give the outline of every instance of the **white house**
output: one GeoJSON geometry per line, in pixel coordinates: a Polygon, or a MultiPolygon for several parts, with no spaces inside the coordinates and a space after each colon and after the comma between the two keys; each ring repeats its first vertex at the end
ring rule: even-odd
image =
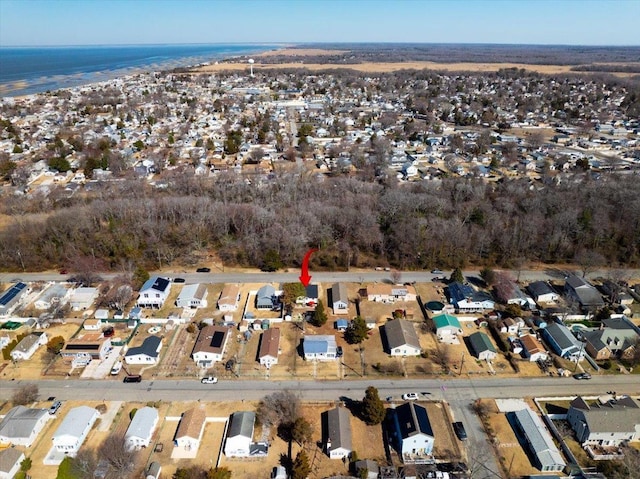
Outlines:
{"type": "Polygon", "coordinates": [[[218,300],[217,306],[220,311],[227,312],[233,312],[237,310],[240,298],[240,290],[239,285],[235,284],[226,284],[223,289],[218,300]]]}
{"type": "Polygon", "coordinates": [[[333,335],[308,335],[303,341],[303,351],[305,360],[335,360],[337,356],[336,357],[337,346],[335,338],[333,335]]]}
{"type": "Polygon", "coordinates": [[[442,342],[454,342],[457,338],[458,335],[462,335],[463,333],[459,320],[454,316],[445,313],[445,314],[436,315],[432,319],[438,340],[442,342]]]}
{"type": "Polygon", "coordinates": [[[425,459],[431,456],[435,438],[434,433],[425,408],[412,402],[407,402],[391,410],[391,420],[389,423],[390,430],[388,432],[393,445],[401,455],[404,463],[410,463],[420,459],[425,459]]]}
{"type": "Polygon", "coordinates": [[[352,451],[352,433],[350,421],[350,412],[345,408],[341,407],[337,407],[324,413],[325,417],[327,437],[324,440],[326,451],[330,459],[341,459],[348,458],[352,451]]]}
{"type": "Polygon", "coordinates": [[[158,410],[152,407],[145,407],[136,411],[134,416],[125,434],[125,447],[129,450],[135,450],[148,447],[150,443],[159,419],[158,410]]]}
{"type": "Polygon", "coordinates": [[[494,309],[495,303],[492,297],[487,293],[483,291],[477,291],[467,284],[454,282],[448,285],[448,289],[450,300],[457,312],[464,313],[482,312],[494,309]]]}
{"type": "Polygon", "coordinates": [[[579,442],[584,445],[609,446],[618,446],[624,442],[633,441],[640,437],[640,403],[629,396],[590,401],[579,396],[571,402],[566,418],[574,431],[579,442]]]}
{"type": "Polygon", "coordinates": [[[521,343],[523,347],[522,355],[527,358],[528,358],[530,362],[535,362],[539,360],[544,361],[548,359],[549,355],[545,348],[541,343],[535,336],[531,335],[524,335],[519,338],[521,343]]]}
{"type": "Polygon", "coordinates": [[[54,418],[44,409],[30,409],[23,406],[16,406],[9,410],[0,423],[0,444],[10,444],[30,447],[33,443],[50,418],[54,418]]]}
{"type": "Polygon", "coordinates": [[[387,322],[384,326],[384,330],[388,348],[388,351],[391,356],[417,356],[421,354],[421,349],[418,336],[412,323],[403,319],[395,319],[387,322]]]}
{"type": "Polygon", "coordinates": [[[167,279],[156,276],[153,276],[143,284],[137,302],[137,306],[144,308],[150,308],[161,309],[170,292],[171,286],[171,281],[167,279]]]}
{"type": "Polygon", "coordinates": [[[27,360],[31,358],[39,347],[47,344],[48,339],[46,333],[42,332],[32,333],[23,338],[10,353],[11,357],[14,361],[23,360],[27,360]]]}
{"type": "Polygon", "coordinates": [[[57,451],[74,457],[82,445],[93,425],[99,416],[99,412],[95,409],[87,406],[80,406],[70,410],[52,437],[53,445],[57,451]]]}
{"type": "Polygon", "coordinates": [[[197,407],[184,412],[177,429],[174,441],[175,446],[182,448],[188,451],[198,449],[203,435],[206,418],[205,410],[197,407]]]}
{"type": "Polygon", "coordinates": [[[25,457],[23,452],[14,448],[8,448],[6,449],[0,450],[0,479],[13,479],[21,468],[21,464],[25,457]]]}
{"type": "Polygon", "coordinates": [[[129,348],[124,357],[124,361],[129,365],[138,364],[156,364],[159,359],[159,353],[162,347],[162,338],[155,336],[148,336],[143,342],[141,346],[129,348]]]}
{"type": "Polygon", "coordinates": [[[101,319],[93,319],[89,318],[91,319],[86,319],[83,323],[83,329],[87,330],[88,331],[99,331],[102,329],[103,323],[101,319]]]}
{"type": "Polygon", "coordinates": [[[553,303],[559,300],[559,296],[549,285],[549,284],[543,281],[536,281],[528,285],[527,290],[531,295],[536,302],[537,303],[553,303]]]}
{"type": "Polygon", "coordinates": [[[70,291],[62,284],[58,283],[53,283],[43,291],[35,301],[34,306],[36,309],[45,310],[50,308],[55,305],[64,304],[68,299],[70,295],[70,291]]]}
{"type": "Polygon", "coordinates": [[[468,336],[468,343],[471,354],[478,359],[481,360],[491,361],[497,357],[497,352],[488,336],[483,331],[478,331],[468,336]]]}
{"type": "Polygon", "coordinates": [[[388,303],[393,303],[397,301],[416,301],[417,295],[414,286],[395,285],[384,283],[376,283],[367,287],[367,297],[369,301],[388,303]]]}
{"type": "Polygon", "coordinates": [[[279,346],[280,336],[280,328],[271,328],[266,330],[262,333],[260,346],[258,355],[260,364],[268,368],[278,363],[279,346]]]}
{"type": "Polygon", "coordinates": [[[348,304],[349,304],[347,287],[345,283],[336,283],[331,287],[332,295],[332,305],[333,313],[337,315],[340,314],[348,314],[348,304]]]}
{"type": "Polygon", "coordinates": [[[228,429],[224,449],[224,453],[226,457],[249,457],[251,452],[251,445],[253,437],[255,420],[255,413],[252,411],[242,411],[231,414],[230,423],[228,429]]]}
{"type": "Polygon", "coordinates": [[[208,293],[206,285],[200,284],[191,284],[183,287],[176,301],[176,306],[183,308],[206,308],[208,304],[207,299],[206,300],[208,293]]]}
{"type": "Polygon", "coordinates": [[[231,328],[223,326],[205,326],[199,333],[192,351],[192,358],[196,364],[202,367],[207,368],[212,366],[214,362],[222,361],[231,331],[231,328]]]}
{"type": "Polygon", "coordinates": [[[79,311],[89,309],[93,304],[98,297],[99,293],[98,289],[93,287],[80,287],[75,290],[72,294],[69,302],[71,306],[74,311],[79,311]]]}

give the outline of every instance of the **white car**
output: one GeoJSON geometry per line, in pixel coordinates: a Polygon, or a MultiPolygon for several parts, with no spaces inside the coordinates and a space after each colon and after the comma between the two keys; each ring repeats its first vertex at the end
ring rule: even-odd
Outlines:
{"type": "Polygon", "coordinates": [[[121,361],[117,361],[112,368],[110,374],[113,375],[118,375],[123,366],[121,361]]]}
{"type": "Polygon", "coordinates": [[[218,378],[216,377],[208,376],[210,377],[205,377],[201,379],[201,383],[204,384],[215,384],[218,382],[218,378]]]}
{"type": "Polygon", "coordinates": [[[411,393],[407,393],[402,395],[402,399],[405,400],[409,401],[418,400],[419,398],[418,393],[412,392],[411,393]]]}

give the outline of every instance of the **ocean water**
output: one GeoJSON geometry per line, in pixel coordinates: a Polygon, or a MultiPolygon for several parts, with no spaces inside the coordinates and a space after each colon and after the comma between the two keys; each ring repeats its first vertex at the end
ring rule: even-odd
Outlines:
{"type": "Polygon", "coordinates": [[[15,96],[41,92],[106,80],[112,78],[133,73],[164,70],[219,60],[233,56],[253,54],[276,48],[274,45],[255,44],[235,45],[166,45],[120,46],[52,47],[33,48],[29,47],[0,47],[0,96],[15,96]]]}

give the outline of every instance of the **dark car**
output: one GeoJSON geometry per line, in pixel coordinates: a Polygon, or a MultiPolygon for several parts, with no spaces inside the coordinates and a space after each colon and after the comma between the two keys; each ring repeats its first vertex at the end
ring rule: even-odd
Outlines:
{"type": "Polygon", "coordinates": [[[140,383],[142,380],[142,376],[140,375],[128,375],[124,377],[123,382],[126,383],[140,383]]]}
{"type": "Polygon", "coordinates": [[[105,338],[109,338],[114,336],[115,335],[115,331],[113,327],[107,327],[107,328],[103,330],[103,335],[105,338]]]}
{"type": "Polygon", "coordinates": [[[185,279],[184,278],[176,277],[178,278],[174,278],[173,281],[175,283],[185,283],[185,279]]]}
{"type": "Polygon", "coordinates": [[[206,267],[196,268],[196,272],[201,273],[208,273],[212,270],[210,268],[206,267]]]}
{"type": "Polygon", "coordinates": [[[336,351],[336,357],[340,358],[341,357],[343,356],[343,348],[341,346],[337,346],[336,351]]]}
{"type": "Polygon", "coordinates": [[[231,358],[225,364],[225,370],[230,371],[234,368],[235,364],[235,359],[231,358]]]}
{"type": "Polygon", "coordinates": [[[589,380],[591,379],[591,375],[588,373],[577,373],[579,374],[575,374],[573,377],[578,380],[589,380]]]}
{"type": "Polygon", "coordinates": [[[467,439],[467,434],[465,429],[463,423],[458,421],[453,423],[453,428],[455,433],[459,440],[463,441],[467,439]]]}

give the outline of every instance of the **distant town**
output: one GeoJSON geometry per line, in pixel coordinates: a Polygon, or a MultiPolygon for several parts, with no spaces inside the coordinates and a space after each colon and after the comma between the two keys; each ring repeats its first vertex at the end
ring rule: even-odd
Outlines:
{"type": "Polygon", "coordinates": [[[0,285],[0,478],[292,479],[353,477],[362,479],[565,477],[591,479],[634,478],[640,464],[640,278],[631,268],[640,264],[640,99],[632,80],[589,72],[547,75],[511,67],[492,72],[397,71],[386,73],[265,67],[244,57],[236,71],[192,69],[152,73],[0,101],[0,268],[8,279],[0,285]],[[335,274],[337,281],[295,281],[305,252],[311,249],[310,269],[335,274]],[[292,282],[273,279],[295,271],[292,282]]]}

